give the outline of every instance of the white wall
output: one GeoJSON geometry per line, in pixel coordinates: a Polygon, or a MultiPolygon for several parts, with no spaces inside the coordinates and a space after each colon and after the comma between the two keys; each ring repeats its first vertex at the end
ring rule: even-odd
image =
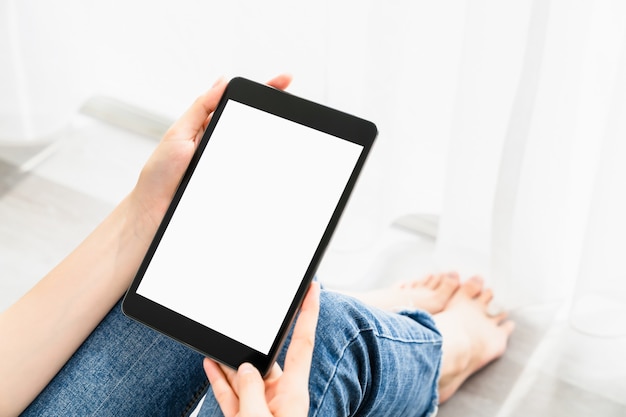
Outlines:
{"type": "Polygon", "coordinates": [[[315,2],[269,1],[114,1],[100,2],[72,0],[49,2],[41,0],[0,0],[0,20],[8,23],[0,41],[3,55],[1,88],[10,92],[0,98],[0,140],[40,140],[53,132],[91,95],[103,93],[176,119],[196,96],[208,88],[217,77],[242,75],[262,82],[283,71],[295,75],[291,92],[370,119],[379,125],[380,135],[377,148],[351,205],[354,227],[345,236],[347,248],[371,242],[394,217],[412,211],[440,212],[445,155],[456,88],[465,16],[465,0],[446,2],[319,1],[315,2]],[[6,123],[7,118],[22,123],[22,129],[6,123]]]}

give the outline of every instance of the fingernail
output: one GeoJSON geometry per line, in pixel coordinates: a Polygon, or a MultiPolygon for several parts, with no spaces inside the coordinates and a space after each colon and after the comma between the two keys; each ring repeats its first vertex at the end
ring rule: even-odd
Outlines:
{"type": "Polygon", "coordinates": [[[242,374],[248,374],[253,373],[255,368],[251,364],[246,362],[240,365],[238,371],[242,374]]]}
{"type": "Polygon", "coordinates": [[[224,76],[220,76],[217,80],[213,85],[212,87],[215,87],[222,83],[224,80],[225,79],[224,76]]]}

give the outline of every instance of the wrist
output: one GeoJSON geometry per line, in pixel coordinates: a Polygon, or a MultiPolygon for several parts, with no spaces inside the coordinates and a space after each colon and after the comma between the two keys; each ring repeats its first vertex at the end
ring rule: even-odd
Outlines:
{"type": "Polygon", "coordinates": [[[136,189],[130,193],[122,203],[125,207],[125,213],[127,229],[132,235],[147,247],[152,241],[167,209],[167,205],[156,201],[146,201],[136,189]]]}

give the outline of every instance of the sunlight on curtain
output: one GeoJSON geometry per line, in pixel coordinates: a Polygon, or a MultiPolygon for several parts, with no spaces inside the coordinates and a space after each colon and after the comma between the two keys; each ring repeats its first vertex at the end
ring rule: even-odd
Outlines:
{"type": "Polygon", "coordinates": [[[626,82],[626,38],[621,35],[620,58],[615,85],[611,94],[611,101],[606,128],[603,132],[603,145],[592,194],[590,215],[585,234],[580,266],[571,313],[571,321],[574,327],[589,334],[607,336],[626,336],[626,273],[622,261],[626,253],[626,82]]]}
{"type": "Polygon", "coordinates": [[[499,163],[518,84],[524,68],[524,59],[529,33],[532,3],[524,1],[506,3],[486,0],[468,0],[463,53],[459,71],[460,77],[452,122],[443,205],[437,242],[437,262],[445,269],[458,269],[464,274],[487,273],[490,251],[490,234],[493,202],[499,163]]]}
{"type": "MultiPolygon", "coordinates": [[[[443,211],[437,245],[437,256],[441,265],[452,264],[465,271],[484,274],[505,306],[512,307],[553,300],[562,300],[570,296],[578,276],[584,238],[594,235],[593,224],[586,228],[599,152],[606,131],[611,100],[615,90],[618,62],[623,45],[626,11],[621,3],[609,1],[571,1],[561,0],[507,3],[506,7],[495,1],[470,0],[464,56],[450,147],[443,211]]],[[[595,188],[606,186],[596,182],[595,188]]]]}
{"type": "Polygon", "coordinates": [[[465,0],[457,0],[446,2],[421,2],[407,1],[391,2],[350,0],[346,2],[328,2],[328,38],[327,81],[327,104],[372,120],[379,127],[379,138],[333,240],[332,250],[358,253],[376,244],[383,232],[397,217],[417,209],[421,212],[438,213],[441,209],[442,183],[453,101],[458,77],[458,66],[463,36],[465,0]]]}

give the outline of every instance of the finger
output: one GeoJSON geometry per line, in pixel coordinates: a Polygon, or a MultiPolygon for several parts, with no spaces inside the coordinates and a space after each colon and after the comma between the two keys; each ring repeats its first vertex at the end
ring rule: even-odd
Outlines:
{"type": "Polygon", "coordinates": [[[282,377],[283,372],[279,364],[275,362],[272,367],[270,371],[264,378],[264,380],[266,384],[266,386],[271,386],[282,377]]]}
{"type": "Polygon", "coordinates": [[[271,416],[266,400],[265,393],[265,384],[258,370],[248,363],[244,363],[239,368],[237,373],[240,416],[271,416]]]}
{"type": "Polygon", "coordinates": [[[284,366],[284,377],[288,377],[294,385],[308,390],[308,382],[313,352],[315,338],[315,334],[319,312],[319,306],[320,288],[318,283],[314,282],[310,287],[301,308],[300,313],[295,326],[291,342],[288,349],[284,366]]]}
{"type": "Polygon", "coordinates": [[[281,74],[268,81],[267,84],[277,89],[284,90],[289,86],[292,80],[292,76],[288,74],[281,74]]]}
{"type": "Polygon", "coordinates": [[[219,365],[211,359],[205,358],[203,362],[203,366],[206,374],[209,380],[216,399],[225,417],[235,416],[239,411],[239,400],[231,384],[219,365]]]}
{"type": "MultiPolygon", "coordinates": [[[[202,96],[198,98],[192,106],[177,123],[181,123],[181,129],[190,129],[190,133],[186,137],[193,136],[196,142],[199,140],[209,123],[212,115],[223,93],[225,88],[228,83],[224,78],[220,78],[209,91],[202,96]]],[[[267,84],[275,88],[282,90],[286,89],[290,84],[292,80],[292,76],[288,74],[281,74],[270,80],[267,84]]]]}
{"type": "MultiPolygon", "coordinates": [[[[284,90],[289,86],[292,80],[292,76],[288,74],[281,74],[268,81],[266,84],[277,89],[284,90]]],[[[207,127],[210,121],[211,117],[207,117],[204,121],[202,131],[206,130],[207,127]]]]}
{"type": "Polygon", "coordinates": [[[181,139],[194,139],[198,134],[204,130],[204,124],[215,109],[226,88],[227,82],[224,78],[220,78],[209,91],[197,98],[192,105],[170,129],[171,134],[166,135],[166,138],[181,139]]]}
{"type": "Polygon", "coordinates": [[[220,369],[221,369],[223,374],[226,376],[227,380],[231,386],[232,387],[236,388],[237,371],[229,367],[222,364],[219,364],[220,369]]]}

